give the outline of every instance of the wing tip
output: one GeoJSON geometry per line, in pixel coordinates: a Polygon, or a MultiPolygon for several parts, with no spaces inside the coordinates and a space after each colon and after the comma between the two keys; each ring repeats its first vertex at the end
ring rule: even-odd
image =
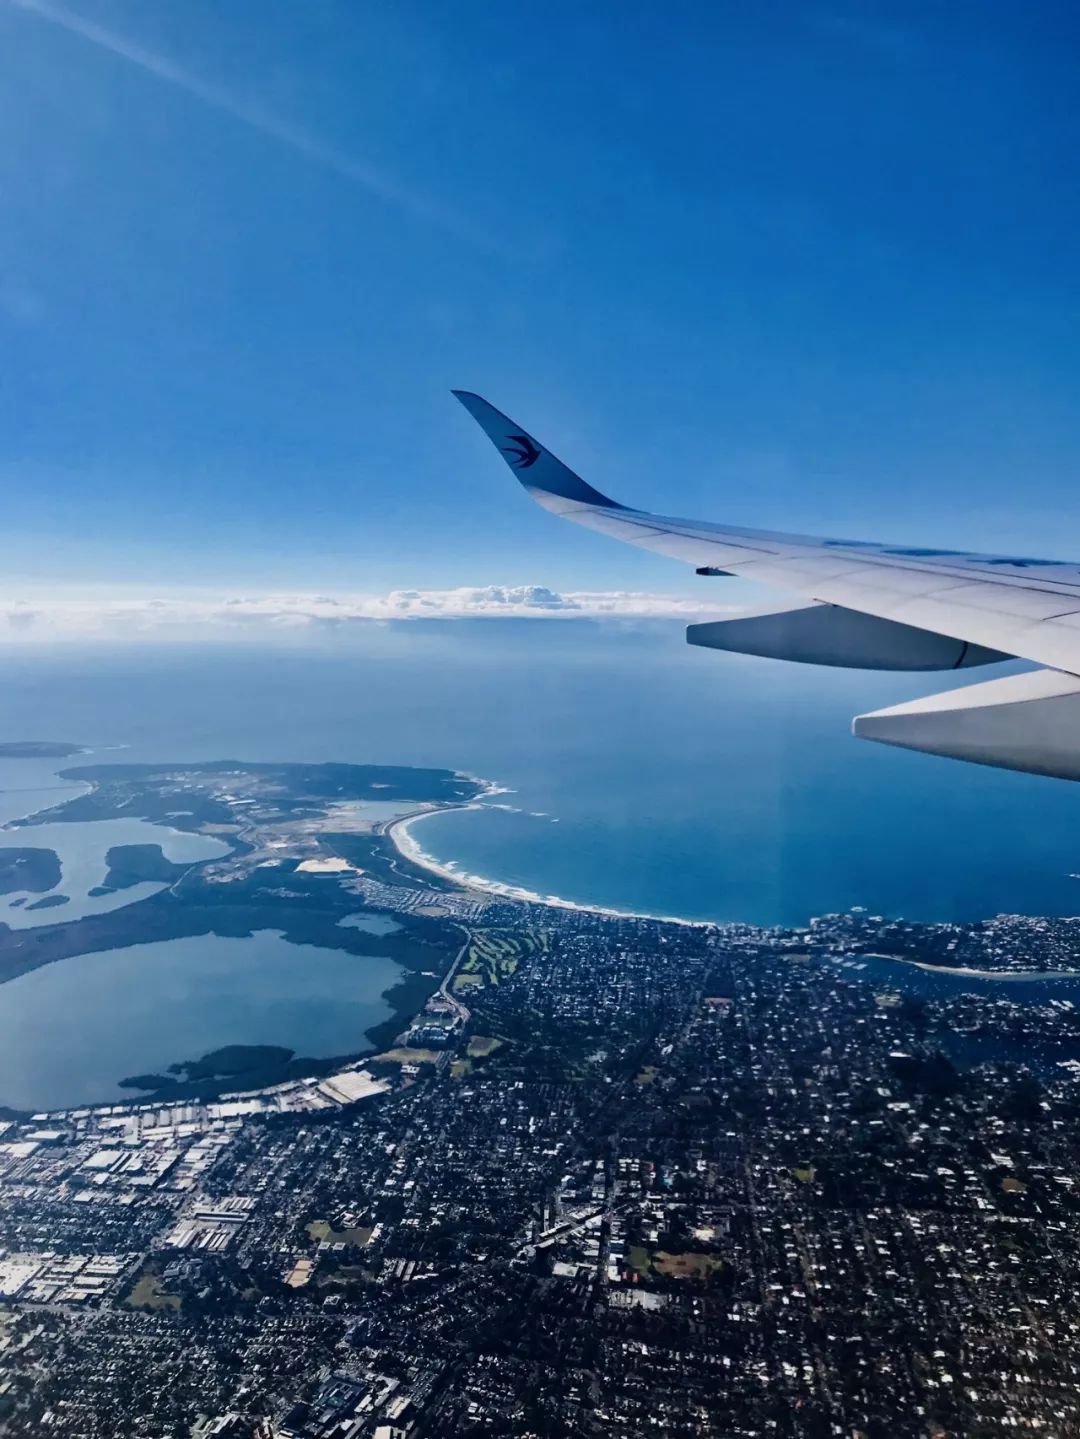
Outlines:
{"type": "Polygon", "coordinates": [[[561,513],[569,506],[614,509],[625,508],[590,485],[558,459],[529,433],[483,397],[471,391],[455,388],[450,391],[483,430],[521,484],[543,506],[561,513]]]}

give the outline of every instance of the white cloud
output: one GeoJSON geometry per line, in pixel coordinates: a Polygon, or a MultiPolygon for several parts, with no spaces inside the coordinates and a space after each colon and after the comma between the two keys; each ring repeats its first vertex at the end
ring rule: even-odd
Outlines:
{"type": "Polygon", "coordinates": [[[699,598],[631,591],[586,591],[561,593],[540,585],[488,585],[441,590],[397,590],[382,594],[309,595],[305,594],[228,595],[180,594],[167,597],[126,594],[122,596],[0,598],[0,640],[39,643],[50,640],[147,638],[166,639],[255,637],[285,632],[339,628],[362,623],[438,620],[529,618],[552,619],[693,619],[729,611],[730,607],[707,603],[706,593],[699,598]]]}

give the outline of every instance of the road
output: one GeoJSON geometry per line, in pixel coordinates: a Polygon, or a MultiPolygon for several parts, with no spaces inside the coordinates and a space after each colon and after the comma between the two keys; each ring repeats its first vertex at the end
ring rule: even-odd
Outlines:
{"type": "Polygon", "coordinates": [[[465,940],[455,957],[451,966],[438,987],[437,994],[455,1009],[463,1025],[468,1023],[471,1017],[471,1011],[451,992],[450,987],[462,962],[466,955],[473,939],[472,933],[462,927],[462,931],[465,935],[465,940]]]}

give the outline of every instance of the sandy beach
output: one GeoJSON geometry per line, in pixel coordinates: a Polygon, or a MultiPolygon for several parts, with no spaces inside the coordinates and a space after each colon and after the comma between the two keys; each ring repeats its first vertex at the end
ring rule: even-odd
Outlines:
{"type": "MultiPolygon", "coordinates": [[[[426,810],[402,817],[387,824],[384,832],[404,859],[463,889],[477,891],[488,896],[549,907],[619,918],[643,919],[704,929],[715,929],[724,927],[712,922],[579,903],[554,895],[545,895],[486,877],[462,872],[454,861],[441,862],[424,849],[412,831],[420,821],[434,814],[446,813],[448,809],[466,810],[487,808],[480,800],[471,803],[426,810]]],[[[493,785],[484,791],[482,798],[511,791],[493,785]]]]}
{"type": "Polygon", "coordinates": [[[937,966],[923,961],[909,960],[899,957],[902,962],[910,964],[914,967],[933,973],[992,980],[1033,981],[1074,979],[1080,977],[1080,971],[1075,970],[1014,971],[1008,970],[982,970],[970,967],[954,966],[937,966]]]}
{"type": "Polygon", "coordinates": [[[852,963],[869,960],[883,960],[921,970],[931,974],[995,981],[1028,981],[1063,980],[1080,978],[1080,970],[1025,970],[980,969],[971,967],[939,965],[898,955],[869,953],[848,957],[852,963]]]}

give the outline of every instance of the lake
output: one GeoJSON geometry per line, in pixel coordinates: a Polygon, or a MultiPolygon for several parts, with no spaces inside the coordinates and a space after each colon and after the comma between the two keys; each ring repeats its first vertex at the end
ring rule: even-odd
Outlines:
{"type": "Polygon", "coordinates": [[[393,1012],[383,996],[402,977],[401,967],[392,960],[286,942],[277,931],[262,931],[246,938],[200,936],[83,955],[36,969],[0,986],[0,1104],[35,1110],[136,1098],[139,1092],[120,1088],[117,1081],[131,1075],[163,1071],[172,1063],[193,1059],[227,1044],[271,1044],[294,1048],[307,1057],[335,1056],[365,1049],[367,1031],[393,1012]]]}
{"type": "Polygon", "coordinates": [[[372,762],[447,766],[482,774],[516,791],[499,799],[521,812],[493,808],[435,816],[416,831],[427,849],[469,872],[581,902],[698,918],[800,924],[814,914],[865,904],[875,913],[930,919],[969,919],[1000,912],[1080,913],[1080,786],[899,751],[851,739],[851,715],[966,682],[969,677],[832,671],[690,649],[676,625],[482,620],[372,625],[302,636],[296,647],[260,645],[10,650],[4,654],[3,739],[46,735],[101,747],[92,758],[50,767],[26,761],[0,767],[0,803],[17,813],[32,807],[24,788],[49,797],[52,771],[86,762],[221,759],[372,762]]]}
{"type": "Polygon", "coordinates": [[[209,836],[179,831],[135,818],[123,818],[80,823],[60,822],[0,830],[0,848],[35,847],[55,851],[61,863],[61,882],[48,892],[16,892],[0,897],[0,922],[17,929],[68,921],[120,908],[156,893],[167,886],[159,882],[141,882],[107,895],[91,895],[90,890],[104,883],[108,868],[106,857],[112,847],[127,845],[159,845],[166,859],[183,864],[216,858],[229,852],[229,845],[209,836]],[[27,908],[50,896],[64,896],[68,902],[39,909],[27,908]]]}
{"type": "MultiPolygon", "coordinates": [[[[369,625],[303,636],[297,645],[97,647],[6,650],[1,740],[52,738],[95,746],[94,755],[62,761],[0,761],[0,820],[38,810],[77,791],[57,773],[84,763],[211,760],[334,761],[446,766],[490,777],[513,791],[489,807],[432,816],[416,832],[427,850],[468,872],[585,903],[701,918],[791,925],[859,903],[892,917],[965,920],[1003,912],[1080,913],[1080,787],[912,754],[851,739],[851,715],[958,684],[960,677],[848,673],[690,650],[676,625],[490,621],[369,625]]],[[[354,959],[261,940],[193,940],[65,961],[1,987],[0,1102],[46,1104],[116,1096],[116,1079],[234,1042],[277,1042],[314,1056],[363,1047],[355,1036],[382,1017],[387,962],[354,959]],[[343,1004],[333,992],[344,972],[349,985],[343,1004]]],[[[84,892],[102,877],[108,829],[81,824],[66,863],[84,892]]],[[[50,924],[77,912],[71,905],[30,915],[50,924]]],[[[42,828],[14,832],[20,843],[44,843],[42,828]]],[[[145,841],[180,844],[156,826],[145,841]]],[[[106,901],[131,903],[131,890],[106,901]]]]}

